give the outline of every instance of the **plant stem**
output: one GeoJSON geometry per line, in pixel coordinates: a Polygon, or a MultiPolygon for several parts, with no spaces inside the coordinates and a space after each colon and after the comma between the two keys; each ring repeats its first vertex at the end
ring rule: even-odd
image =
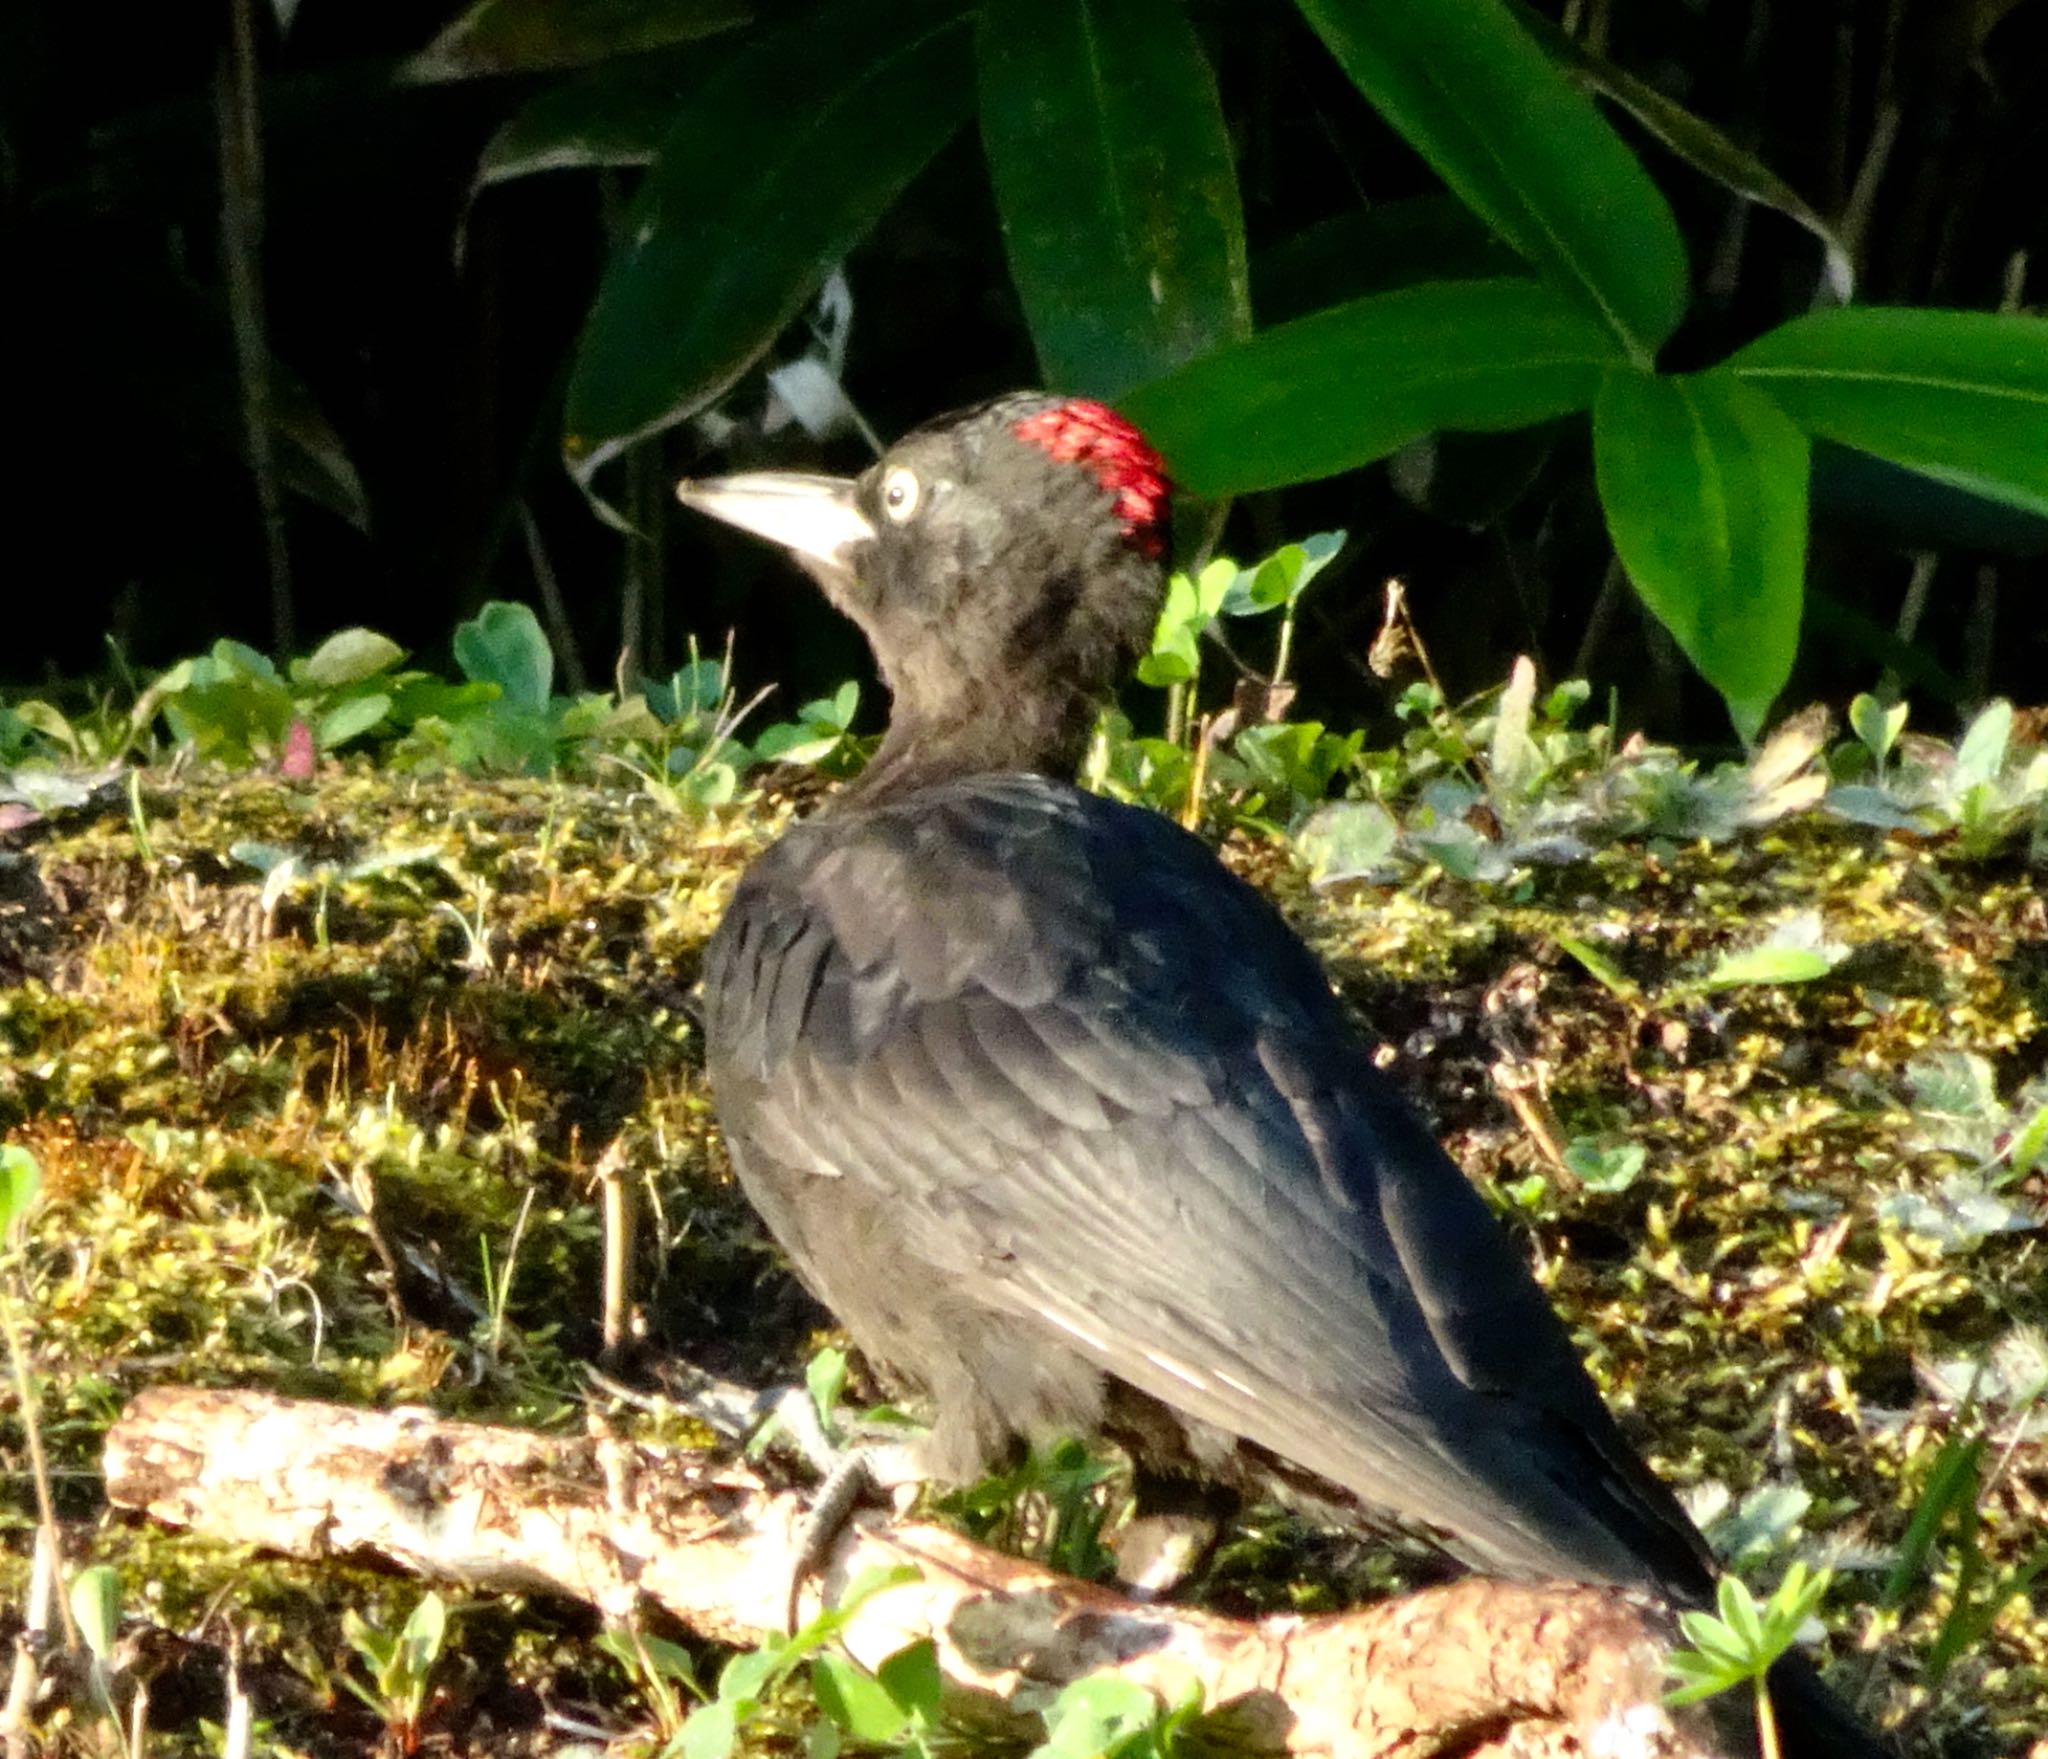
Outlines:
{"type": "Polygon", "coordinates": [[[221,232],[227,291],[240,382],[244,439],[261,515],[269,581],[273,656],[282,663],[295,644],[295,621],[280,475],[273,443],[273,389],[263,296],[261,264],[264,223],[263,161],[258,90],[254,0],[230,0],[231,40],[215,77],[222,188],[221,232]]]}
{"type": "Polygon", "coordinates": [[[43,1448],[34,1390],[12,1294],[0,1294],[0,1329],[4,1337],[19,1404],[41,1525],[51,1554],[51,1566],[56,1585],[56,1605],[68,1645],[75,1650],[81,1645],[81,1637],[62,1586],[62,1550],[46,1455],[43,1448]]]}
{"type": "Polygon", "coordinates": [[[1290,663],[1296,613],[1299,599],[1289,602],[1282,615],[1277,640],[1271,683],[1275,687],[1285,684],[1290,663]]]}

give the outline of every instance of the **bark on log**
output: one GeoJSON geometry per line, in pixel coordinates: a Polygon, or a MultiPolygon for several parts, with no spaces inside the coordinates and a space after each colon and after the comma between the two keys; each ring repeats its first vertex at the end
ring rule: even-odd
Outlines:
{"type": "MultiPolygon", "coordinates": [[[[1234,1736],[1252,1750],[1328,1759],[1425,1759],[1425,1755],[1701,1759],[1703,1732],[1674,1726],[1659,1704],[1664,1674],[1654,1620],[1630,1597],[1613,1591],[1467,1580],[1337,1616],[1243,1621],[1133,1601],[981,1547],[942,1528],[858,1516],[809,1598],[833,1597],[865,1567],[917,1564],[923,1578],[868,1600],[847,1629],[847,1648],[869,1667],[917,1638],[934,1637],[948,1679],[1030,1711],[1070,1679],[1107,1668],[1169,1693],[1198,1678],[1209,1706],[1230,1705],[1234,1736]]],[[[702,1634],[742,1644],[781,1627],[803,1505],[735,1465],[604,1437],[568,1438],[439,1419],[421,1410],[371,1411],[245,1392],[161,1387],[136,1397],[107,1437],[104,1477],[113,1503],[210,1536],[310,1559],[368,1550],[421,1575],[478,1588],[553,1592],[584,1600],[621,1623],[650,1599],[702,1634]]]]}

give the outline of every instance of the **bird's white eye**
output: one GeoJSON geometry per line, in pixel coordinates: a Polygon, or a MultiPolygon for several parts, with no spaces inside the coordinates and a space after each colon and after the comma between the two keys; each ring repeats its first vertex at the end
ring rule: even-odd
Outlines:
{"type": "Polygon", "coordinates": [[[888,471],[882,480],[880,498],[883,510],[891,521],[900,524],[906,522],[915,514],[921,499],[921,485],[915,473],[906,467],[898,466],[888,471]]]}

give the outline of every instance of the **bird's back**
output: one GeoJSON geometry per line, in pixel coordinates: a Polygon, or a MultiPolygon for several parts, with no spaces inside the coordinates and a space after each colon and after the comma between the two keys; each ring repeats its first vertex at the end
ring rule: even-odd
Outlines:
{"type": "Polygon", "coordinates": [[[1425,1536],[1463,1560],[1498,1572],[1619,1582],[1694,1602],[1712,1582],[1704,1543],[1621,1435],[1528,1271],[1478,1195],[1366,1054],[1311,954],[1266,902],[1171,822],[1031,775],[990,775],[942,783],[875,806],[831,810],[796,829],[749,870],[706,958],[711,1072],[741,1180],[801,1272],[882,1370],[934,1397],[941,1463],[964,1474],[1011,1434],[1097,1423],[1108,1376],[1178,1413],[1198,1456],[1237,1439],[1346,1494],[1366,1518],[1425,1536]]]}

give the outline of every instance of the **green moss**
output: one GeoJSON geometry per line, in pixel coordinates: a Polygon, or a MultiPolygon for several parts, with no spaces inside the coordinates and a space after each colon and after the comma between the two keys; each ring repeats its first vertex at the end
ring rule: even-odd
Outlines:
{"type": "MultiPolygon", "coordinates": [[[[0,1126],[39,1156],[48,1192],[30,1235],[34,1364],[73,1548],[119,1564],[134,1608],[212,1644],[235,1632],[299,1747],[337,1751],[375,1731],[332,1687],[348,1660],[341,1611],[398,1624],[418,1591],[357,1569],[260,1561],[188,1537],[103,1519],[96,1477],[101,1436],[127,1396],[159,1380],[241,1384],[547,1426],[580,1421],[580,1367],[598,1348],[595,1162],[609,1148],[646,1202],[635,1288],[656,1339],[765,1375],[788,1371],[806,1323],[729,1183],[687,1004],[704,942],[744,861],[779,829],[783,809],[692,821],[586,786],[395,777],[347,767],[302,790],[246,774],[152,782],[146,852],[123,815],[60,825],[32,850],[43,901],[0,921],[0,967],[27,974],[0,994],[0,1126]],[[262,873],[232,852],[252,842],[296,853],[305,877],[264,906],[262,873]]],[[[1887,1214],[1888,1197],[1935,1194],[1962,1164],[1916,1131],[1902,1071],[1931,1048],[1977,1051],[2010,1087],[2040,1067],[2048,1005],[2048,933],[2036,888],[2018,871],[1806,819],[1745,841],[1653,851],[1634,845],[1497,890],[1431,877],[1404,886],[1311,893],[1269,843],[1233,838],[1228,855],[1278,894],[1437,1122],[1453,1154],[1511,1218],[1614,1403],[1675,1483],[1804,1487],[1809,1541],[1887,1562],[1952,1422],[1923,1371],[2048,1318],[2039,1235],[2009,1232],[1945,1250],[1887,1214]],[[1809,907],[1853,956],[1821,982],[1705,994],[1696,979],[1775,918],[1809,907]],[[1563,1174],[1493,1076],[1510,1059],[1554,1145],[1582,1137],[1642,1146],[1643,1172],[1623,1190],[1592,1192],[1563,1174]],[[1629,992],[1617,995],[1565,949],[1595,943],[1629,992]]],[[[2014,1740],[2048,1698],[2048,1613],[2017,1604],[1935,1695],[1915,1682],[1954,1576],[1943,1549],[1934,1587],[1889,1628],[1872,1570],[1848,1568],[1828,1610],[1843,1649],[1881,1642],[1891,1659],[1877,1701],[1934,1736],[1970,1717],[2014,1740]]],[[[580,1616],[509,1601],[459,1620],[451,1643],[470,1728],[579,1667],[619,1688],[588,1656],[580,1616]]],[[[1374,1569],[1290,1535],[1250,1532],[1237,1549],[1275,1582],[1267,1603],[1321,1604],[1320,1566],[1370,1581],[1374,1569]]],[[[1982,1540],[1993,1568],[2011,1568],[2039,1538],[2038,1475],[2010,1469],[1984,1495],[1982,1540]]],[[[29,1501],[17,1472],[5,1593],[18,1599],[29,1501]]]]}

